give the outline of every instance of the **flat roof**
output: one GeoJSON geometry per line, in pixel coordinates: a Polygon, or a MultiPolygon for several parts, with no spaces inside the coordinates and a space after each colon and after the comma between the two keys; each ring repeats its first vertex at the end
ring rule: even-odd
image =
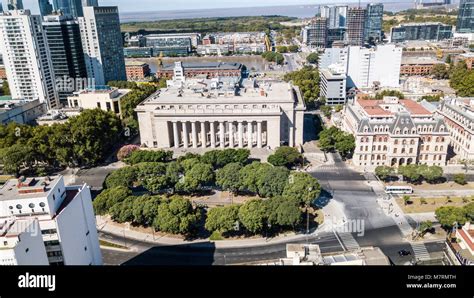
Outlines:
{"type": "Polygon", "coordinates": [[[139,61],[126,61],[126,66],[143,66],[148,65],[147,63],[139,61]]]}
{"type": "MultiPolygon", "coordinates": [[[[221,69],[223,70],[228,69],[233,70],[237,70],[242,68],[242,64],[241,63],[233,62],[183,62],[182,65],[184,69],[221,69]]],[[[161,70],[165,70],[167,71],[174,70],[175,64],[168,64],[164,66],[163,66],[161,70]]]]}
{"type": "Polygon", "coordinates": [[[22,178],[16,179],[11,179],[6,182],[0,189],[0,201],[8,201],[18,199],[25,199],[38,198],[47,196],[53,186],[57,184],[61,178],[61,176],[57,176],[53,177],[26,178],[25,177],[23,181],[22,178]]]}
{"type": "Polygon", "coordinates": [[[440,64],[444,64],[444,62],[438,60],[430,57],[406,57],[406,56],[402,58],[402,62],[401,63],[402,65],[406,64],[415,65],[423,65],[440,64]]]}

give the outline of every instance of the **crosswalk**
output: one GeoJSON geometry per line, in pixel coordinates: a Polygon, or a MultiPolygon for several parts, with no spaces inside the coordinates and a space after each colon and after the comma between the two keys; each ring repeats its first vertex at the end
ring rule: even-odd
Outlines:
{"type": "Polygon", "coordinates": [[[430,259],[430,255],[426,248],[426,246],[422,243],[410,243],[411,246],[413,251],[416,258],[416,259],[423,260],[428,260],[430,259]]]}
{"type": "Polygon", "coordinates": [[[346,251],[351,251],[360,249],[360,246],[355,239],[351,233],[336,233],[346,251]]]}

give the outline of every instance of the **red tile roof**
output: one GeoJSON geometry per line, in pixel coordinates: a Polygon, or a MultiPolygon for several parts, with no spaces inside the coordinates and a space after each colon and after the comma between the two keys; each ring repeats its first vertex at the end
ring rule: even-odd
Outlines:
{"type": "Polygon", "coordinates": [[[433,114],[418,103],[412,100],[406,99],[404,100],[400,100],[400,102],[411,114],[416,115],[430,115],[433,114]]]}
{"type": "MultiPolygon", "coordinates": [[[[458,229],[458,232],[459,234],[469,246],[471,250],[474,250],[474,243],[472,242],[464,229],[460,228],[462,229],[458,229]]],[[[471,232],[470,230],[469,233],[471,232]]]]}

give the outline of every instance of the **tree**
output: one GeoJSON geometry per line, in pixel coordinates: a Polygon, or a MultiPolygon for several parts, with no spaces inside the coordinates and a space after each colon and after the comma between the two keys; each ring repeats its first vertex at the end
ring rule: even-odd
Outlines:
{"type": "Polygon", "coordinates": [[[375,173],[381,180],[385,180],[394,174],[394,169],[393,167],[385,166],[379,166],[375,169],[375,173]]]}
{"type": "Polygon", "coordinates": [[[234,192],[238,191],[241,185],[240,180],[240,170],[243,168],[241,164],[237,163],[230,163],[223,168],[218,171],[216,177],[216,184],[222,188],[223,190],[227,190],[236,193],[234,192]]]}
{"type": "Polygon", "coordinates": [[[421,177],[421,175],[418,170],[417,166],[412,164],[413,165],[401,166],[398,169],[398,174],[402,175],[402,176],[412,182],[418,181],[421,177]]]}
{"type": "Polygon", "coordinates": [[[431,183],[432,183],[440,179],[443,175],[443,170],[441,167],[437,166],[431,166],[429,167],[425,165],[420,165],[417,170],[422,177],[427,181],[431,183]]]}
{"type": "Polygon", "coordinates": [[[443,64],[435,64],[432,69],[431,71],[431,75],[436,79],[440,80],[443,79],[448,79],[449,77],[449,73],[445,63],[441,63],[443,64]]]}
{"type": "Polygon", "coordinates": [[[106,188],[114,188],[120,186],[126,187],[128,188],[133,187],[135,181],[136,183],[137,179],[137,173],[136,168],[132,167],[125,167],[114,171],[107,176],[104,183],[105,183],[106,188]]]}
{"type": "Polygon", "coordinates": [[[332,115],[332,108],[331,106],[323,105],[325,106],[321,106],[320,109],[323,114],[326,118],[330,119],[332,115]]]}
{"type": "Polygon", "coordinates": [[[153,223],[154,228],[161,231],[173,234],[190,234],[196,230],[200,217],[200,213],[194,210],[189,200],[179,197],[174,197],[169,200],[171,201],[164,203],[163,201],[158,207],[158,212],[159,216],[156,217],[153,223]]]}
{"type": "Polygon", "coordinates": [[[277,46],[277,52],[282,53],[288,53],[288,47],[284,46],[277,46]]]}
{"type": "Polygon", "coordinates": [[[94,200],[93,203],[94,210],[97,215],[104,215],[108,213],[110,208],[116,204],[124,200],[131,195],[131,191],[125,187],[120,186],[103,190],[94,200]]]}
{"type": "Polygon", "coordinates": [[[254,234],[260,232],[264,229],[266,217],[266,206],[262,200],[250,200],[241,206],[239,209],[238,215],[241,223],[249,232],[254,234]]]}
{"type": "Polygon", "coordinates": [[[9,148],[5,148],[0,154],[1,160],[3,167],[4,172],[10,174],[14,175],[18,177],[22,168],[29,167],[34,161],[34,152],[30,147],[18,144],[15,144],[9,148]]]}
{"type": "Polygon", "coordinates": [[[229,232],[236,229],[236,224],[239,220],[239,205],[232,205],[225,207],[218,207],[210,209],[207,215],[205,226],[206,229],[211,232],[218,231],[221,233],[229,232]]]}
{"type": "Polygon", "coordinates": [[[392,96],[400,98],[398,99],[403,99],[405,98],[404,94],[399,91],[395,90],[384,90],[376,94],[375,99],[379,99],[377,100],[383,99],[383,97],[388,96],[392,96]]]}
{"type": "Polygon", "coordinates": [[[314,53],[309,54],[306,59],[308,63],[313,64],[317,64],[319,60],[319,56],[318,53],[314,52],[314,53]]]}
{"type": "Polygon", "coordinates": [[[191,168],[184,176],[184,180],[179,182],[176,186],[177,190],[189,193],[194,193],[200,190],[203,186],[211,184],[214,180],[214,172],[212,166],[208,164],[202,163],[198,163],[191,168]]]}
{"type": "Polygon", "coordinates": [[[296,45],[292,45],[288,46],[288,51],[292,53],[295,53],[299,51],[299,47],[296,45]]]}
{"type": "Polygon", "coordinates": [[[173,156],[173,152],[171,151],[166,151],[160,150],[156,151],[142,150],[136,150],[131,153],[129,157],[125,159],[125,162],[132,165],[145,162],[167,162],[171,160],[173,156]]]}
{"type": "Polygon", "coordinates": [[[293,200],[281,197],[274,197],[276,198],[271,198],[265,201],[266,208],[268,220],[268,223],[274,226],[287,227],[293,227],[297,225],[301,222],[301,217],[302,213],[300,208],[298,206],[293,200]]]}
{"type": "Polygon", "coordinates": [[[335,112],[339,113],[340,112],[343,110],[343,105],[339,104],[334,107],[335,112]]]}
{"type": "Polygon", "coordinates": [[[464,206],[463,210],[467,219],[472,222],[474,221],[474,202],[472,203],[467,204],[469,205],[464,206]]]}
{"type": "Polygon", "coordinates": [[[311,66],[305,66],[300,70],[285,74],[284,80],[288,82],[291,81],[300,88],[302,94],[304,99],[307,104],[315,102],[319,97],[320,93],[319,82],[320,84],[320,77],[318,69],[311,66]]]}
{"type": "Polygon", "coordinates": [[[345,159],[346,158],[350,156],[353,152],[355,148],[355,138],[352,134],[344,133],[343,134],[342,132],[337,135],[336,136],[335,149],[340,153],[341,157],[345,159]]]}
{"type": "Polygon", "coordinates": [[[244,192],[258,193],[258,188],[257,184],[259,177],[272,168],[271,164],[263,164],[259,162],[253,162],[253,163],[245,166],[239,171],[240,181],[240,186],[239,191],[244,192]]]}
{"type": "Polygon", "coordinates": [[[294,200],[299,204],[305,206],[310,206],[312,202],[318,198],[321,192],[321,188],[318,180],[313,177],[307,173],[299,172],[292,172],[289,177],[288,182],[285,186],[283,193],[283,197],[294,200]]]}
{"type": "Polygon", "coordinates": [[[289,172],[287,168],[281,167],[272,167],[264,170],[259,169],[257,179],[257,184],[258,194],[262,197],[273,197],[282,195],[283,192],[288,181],[289,172]]]}
{"type": "Polygon", "coordinates": [[[247,149],[226,149],[224,150],[214,150],[206,152],[200,159],[203,163],[211,164],[215,169],[221,168],[230,163],[239,163],[243,165],[247,162],[251,152],[247,149]]]}
{"type": "Polygon", "coordinates": [[[8,81],[4,79],[1,91],[1,94],[5,96],[11,95],[8,81]]]}
{"type": "Polygon", "coordinates": [[[293,167],[301,164],[303,160],[303,158],[302,154],[300,154],[296,148],[286,146],[282,146],[277,149],[274,154],[269,156],[268,158],[268,162],[273,165],[276,166],[284,166],[288,168],[292,168],[293,167]]]}
{"type": "Polygon", "coordinates": [[[463,173],[459,173],[454,175],[454,182],[460,185],[466,185],[467,183],[466,179],[466,175],[463,173]]]}
{"type": "Polygon", "coordinates": [[[117,203],[111,207],[108,211],[112,219],[113,220],[119,223],[132,222],[134,218],[133,215],[133,210],[134,202],[136,198],[132,196],[131,196],[122,201],[117,203]]]}
{"type": "Polygon", "coordinates": [[[410,196],[404,195],[406,196],[403,196],[404,205],[406,206],[407,205],[412,203],[410,196]]]}
{"type": "Polygon", "coordinates": [[[135,145],[126,145],[121,148],[120,149],[117,154],[117,159],[120,161],[122,161],[129,157],[133,152],[139,150],[140,148],[139,146],[135,145]]]}
{"type": "Polygon", "coordinates": [[[435,212],[436,218],[437,218],[439,222],[443,227],[448,229],[453,227],[453,225],[455,222],[459,225],[463,225],[466,221],[467,217],[463,208],[461,208],[450,206],[444,206],[446,207],[441,207],[436,210],[435,212]]]}
{"type": "Polygon", "coordinates": [[[427,233],[427,232],[432,230],[433,228],[433,224],[432,222],[428,220],[429,221],[424,221],[420,223],[420,225],[418,229],[422,236],[423,235],[427,233]]]}

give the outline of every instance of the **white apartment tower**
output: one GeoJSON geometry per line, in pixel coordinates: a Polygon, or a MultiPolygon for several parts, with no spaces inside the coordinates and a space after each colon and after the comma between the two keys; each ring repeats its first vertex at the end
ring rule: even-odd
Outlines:
{"type": "Polygon", "coordinates": [[[16,99],[35,100],[46,103],[49,109],[58,108],[58,95],[55,86],[55,79],[53,71],[50,53],[45,34],[42,27],[42,21],[40,15],[31,15],[30,10],[13,10],[0,14],[0,53],[2,53],[12,97],[16,99]]]}
{"type": "Polygon", "coordinates": [[[102,260],[90,190],[87,185],[75,186],[65,186],[62,175],[55,177],[10,179],[0,190],[0,265],[102,265],[102,260]]]}

